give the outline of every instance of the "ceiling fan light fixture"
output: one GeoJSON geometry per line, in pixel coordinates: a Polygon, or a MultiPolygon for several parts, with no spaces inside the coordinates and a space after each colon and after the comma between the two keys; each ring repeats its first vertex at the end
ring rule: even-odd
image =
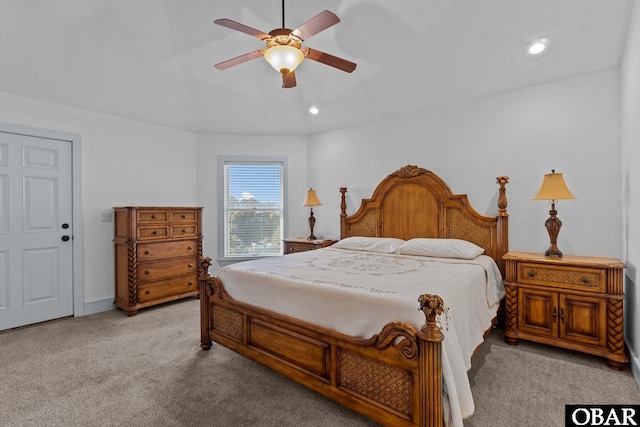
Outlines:
{"type": "Polygon", "coordinates": [[[265,51],[264,56],[265,60],[277,71],[281,73],[288,73],[293,72],[304,59],[305,56],[301,50],[295,47],[287,45],[279,45],[271,47],[265,51]]]}

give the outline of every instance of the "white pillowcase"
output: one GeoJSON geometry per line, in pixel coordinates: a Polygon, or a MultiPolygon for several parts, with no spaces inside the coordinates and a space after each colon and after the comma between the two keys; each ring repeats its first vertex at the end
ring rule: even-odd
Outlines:
{"type": "Polygon", "coordinates": [[[470,242],[459,239],[431,238],[415,238],[407,241],[397,249],[397,254],[425,256],[446,258],[469,259],[473,259],[484,253],[484,249],[470,242]]]}
{"type": "Polygon", "coordinates": [[[405,240],[394,238],[372,237],[353,236],[355,237],[348,237],[341,240],[331,246],[332,248],[356,250],[372,252],[387,253],[395,253],[400,246],[405,243],[405,240]]]}

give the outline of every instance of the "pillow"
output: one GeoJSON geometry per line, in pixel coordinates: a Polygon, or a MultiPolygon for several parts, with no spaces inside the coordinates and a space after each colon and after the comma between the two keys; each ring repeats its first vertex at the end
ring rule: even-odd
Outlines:
{"type": "Polygon", "coordinates": [[[484,253],[484,249],[470,242],[459,239],[431,238],[414,238],[406,242],[396,250],[398,254],[426,256],[448,258],[469,259],[473,259],[484,253]]]}
{"type": "Polygon", "coordinates": [[[341,240],[331,246],[332,248],[356,250],[383,253],[394,253],[406,241],[398,238],[370,237],[354,236],[356,237],[348,237],[341,240]]]}

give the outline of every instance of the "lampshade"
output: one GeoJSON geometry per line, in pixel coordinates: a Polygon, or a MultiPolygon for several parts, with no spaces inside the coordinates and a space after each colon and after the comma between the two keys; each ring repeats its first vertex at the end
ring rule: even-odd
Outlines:
{"type": "Polygon", "coordinates": [[[552,200],[571,199],[575,199],[575,197],[566,186],[562,173],[555,173],[555,169],[549,174],[545,174],[544,179],[538,192],[531,200],[552,200]]]}
{"type": "Polygon", "coordinates": [[[294,71],[304,59],[304,55],[301,50],[295,47],[287,45],[278,45],[269,48],[265,51],[264,56],[265,60],[277,71],[281,73],[288,73],[294,71]]]}
{"type": "Polygon", "coordinates": [[[305,199],[302,205],[302,207],[315,206],[323,205],[322,204],[317,197],[315,190],[311,189],[309,189],[305,199]]]}

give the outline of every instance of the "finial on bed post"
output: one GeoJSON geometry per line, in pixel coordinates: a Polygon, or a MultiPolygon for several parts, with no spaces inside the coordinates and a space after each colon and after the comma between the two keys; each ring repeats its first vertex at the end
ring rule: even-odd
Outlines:
{"type": "Polygon", "coordinates": [[[340,208],[341,206],[340,223],[340,237],[341,239],[346,237],[346,219],[347,215],[346,210],[347,205],[346,202],[346,197],[347,187],[340,187],[341,197],[341,203],[340,208]]]}
{"type": "Polygon", "coordinates": [[[497,184],[500,185],[498,201],[498,216],[503,216],[507,215],[507,203],[508,205],[506,194],[506,189],[505,185],[509,182],[509,176],[497,176],[497,184]]]}
{"type": "Polygon", "coordinates": [[[426,322],[417,334],[420,342],[420,381],[420,413],[421,417],[420,426],[443,426],[442,389],[442,343],[444,336],[437,322],[438,316],[444,313],[445,307],[442,298],[436,295],[424,294],[419,297],[419,309],[425,314],[426,322]]]}

